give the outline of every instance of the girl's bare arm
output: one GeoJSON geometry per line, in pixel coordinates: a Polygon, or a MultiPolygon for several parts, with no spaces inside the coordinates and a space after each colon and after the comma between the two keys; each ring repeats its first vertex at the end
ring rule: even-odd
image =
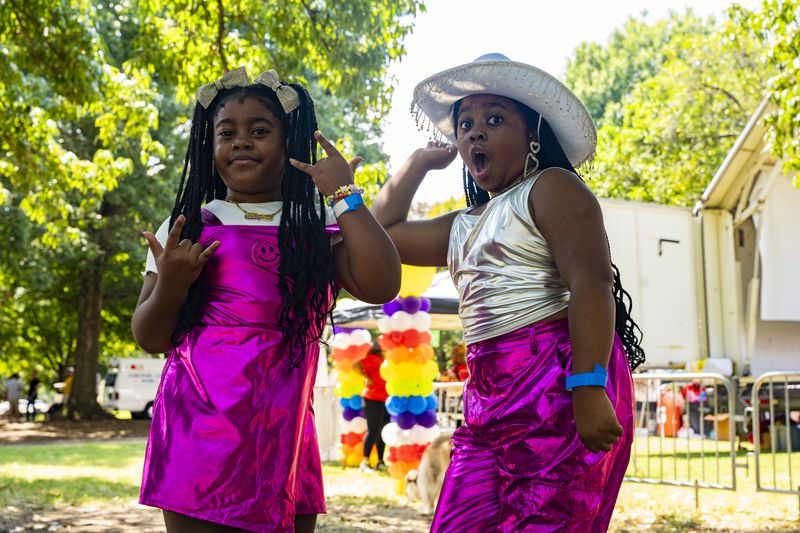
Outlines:
{"type": "Polygon", "coordinates": [[[177,322],[179,312],[186,298],[190,286],[196,280],[205,264],[220,244],[216,241],[204,249],[198,244],[185,239],[179,243],[179,238],[186,219],[181,214],[176,221],[163,248],[150,231],[144,234],[155,257],[159,274],[150,272],[146,275],[132,320],[132,330],[134,338],[143,349],[150,353],[162,353],[171,350],[171,335],[177,322]]]}
{"type": "MultiPolygon", "coordinates": [[[[596,363],[607,367],[614,337],[615,309],[612,290],[613,278],[600,205],[589,189],[577,176],[565,170],[555,168],[544,171],[532,189],[529,203],[536,222],[552,250],[557,267],[570,292],[568,315],[573,358],[571,373],[591,373],[596,363]]],[[[592,451],[608,451],[623,432],[603,387],[588,386],[575,388],[572,393],[576,423],[583,442],[592,451]]]]}
{"type": "Polygon", "coordinates": [[[454,147],[446,148],[430,142],[426,148],[418,150],[408,158],[399,170],[381,189],[372,206],[372,211],[378,221],[386,230],[397,248],[403,263],[424,266],[445,266],[450,231],[456,211],[431,220],[419,221],[408,221],[407,218],[413,197],[422,181],[429,170],[443,168],[452,162],[457,152],[454,147]]]}

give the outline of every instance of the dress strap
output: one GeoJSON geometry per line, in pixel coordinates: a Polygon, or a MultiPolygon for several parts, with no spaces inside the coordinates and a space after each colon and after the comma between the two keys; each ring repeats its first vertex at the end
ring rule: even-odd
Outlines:
{"type": "Polygon", "coordinates": [[[204,226],[222,226],[223,224],[219,218],[215,214],[209,210],[205,208],[201,208],[201,215],[202,221],[204,226]]]}

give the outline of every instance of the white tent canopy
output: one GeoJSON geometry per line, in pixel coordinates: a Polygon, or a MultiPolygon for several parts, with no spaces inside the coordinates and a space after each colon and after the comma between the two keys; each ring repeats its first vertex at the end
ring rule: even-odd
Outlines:
{"type": "MultiPolygon", "coordinates": [[[[431,324],[430,329],[439,330],[462,330],[462,325],[458,315],[458,293],[450,278],[449,272],[443,271],[434,275],[431,285],[422,295],[431,301],[431,307],[428,312],[431,318],[431,324]]],[[[334,325],[345,327],[361,327],[369,329],[377,329],[377,320],[384,316],[381,305],[374,305],[351,299],[340,299],[333,313],[334,325]]]]}

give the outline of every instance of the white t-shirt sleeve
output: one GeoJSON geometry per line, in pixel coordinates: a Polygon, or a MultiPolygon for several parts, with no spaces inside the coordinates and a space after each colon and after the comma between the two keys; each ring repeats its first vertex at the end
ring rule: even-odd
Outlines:
{"type": "Polygon", "coordinates": [[[342,242],[343,242],[343,238],[338,228],[338,223],[333,212],[332,208],[327,205],[327,202],[324,206],[326,215],[325,218],[327,226],[335,225],[337,226],[336,230],[330,232],[330,243],[332,247],[342,242]]]}
{"type": "MultiPolygon", "coordinates": [[[[156,231],[155,236],[159,243],[163,246],[167,239],[169,232],[169,216],[156,231]]],[[[157,270],[155,258],[152,252],[148,247],[145,270],[143,274],[145,275],[149,272],[157,273],[157,270]]]]}

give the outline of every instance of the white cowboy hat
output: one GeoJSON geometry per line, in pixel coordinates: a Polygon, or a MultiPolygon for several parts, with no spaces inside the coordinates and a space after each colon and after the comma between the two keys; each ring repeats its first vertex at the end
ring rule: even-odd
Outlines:
{"type": "Polygon", "coordinates": [[[570,162],[576,167],[591,158],[594,153],[597,141],[596,127],[587,109],[574,93],[553,76],[533,66],[511,60],[501,54],[494,53],[481,56],[472,62],[440,72],[420,82],[414,89],[412,107],[418,126],[425,126],[419,124],[420,115],[424,114],[436,128],[451,142],[455,142],[452,113],[454,104],[464,97],[475,94],[492,94],[506,97],[517,101],[540,113],[550,126],[570,162]]]}

